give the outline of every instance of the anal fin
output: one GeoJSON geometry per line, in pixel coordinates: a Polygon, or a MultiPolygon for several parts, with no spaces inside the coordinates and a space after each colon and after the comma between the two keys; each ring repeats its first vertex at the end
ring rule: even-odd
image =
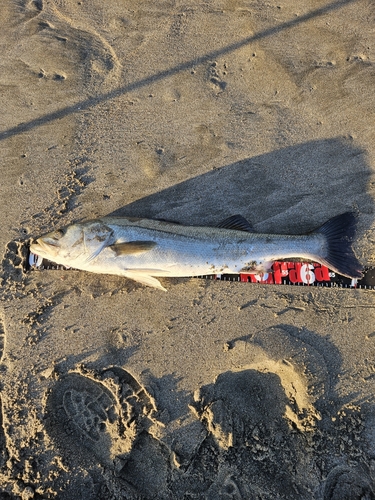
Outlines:
{"type": "Polygon", "coordinates": [[[156,288],[163,291],[167,291],[167,289],[163,287],[159,281],[155,278],[143,272],[126,271],[124,274],[125,277],[133,280],[150,287],[156,288]]]}

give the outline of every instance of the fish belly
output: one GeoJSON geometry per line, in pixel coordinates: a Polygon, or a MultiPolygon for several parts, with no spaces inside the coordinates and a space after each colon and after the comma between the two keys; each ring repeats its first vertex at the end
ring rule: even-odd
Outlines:
{"type": "Polygon", "coordinates": [[[317,252],[317,243],[313,244],[305,237],[301,240],[286,237],[281,239],[249,235],[241,236],[241,240],[228,241],[222,238],[217,238],[210,241],[202,241],[192,238],[154,238],[157,243],[156,248],[141,254],[116,257],[110,249],[105,249],[95,261],[90,265],[92,271],[113,274],[121,274],[125,275],[129,272],[140,272],[154,276],[176,277],[197,276],[207,274],[218,274],[246,272],[251,273],[268,272],[273,261],[289,257],[310,259],[314,257],[317,252]]]}

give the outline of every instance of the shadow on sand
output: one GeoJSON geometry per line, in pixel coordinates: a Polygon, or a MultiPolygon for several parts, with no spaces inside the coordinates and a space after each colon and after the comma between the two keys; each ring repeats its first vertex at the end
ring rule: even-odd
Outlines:
{"type": "Polygon", "coordinates": [[[367,193],[367,187],[371,173],[363,150],[344,138],[335,138],[307,142],[230,164],[198,176],[161,191],[145,197],[112,212],[111,216],[141,216],[149,218],[162,218],[192,225],[213,225],[230,215],[239,213],[249,219],[258,231],[272,233],[280,232],[294,234],[310,231],[334,215],[353,209],[365,214],[373,212],[373,200],[367,193]]]}

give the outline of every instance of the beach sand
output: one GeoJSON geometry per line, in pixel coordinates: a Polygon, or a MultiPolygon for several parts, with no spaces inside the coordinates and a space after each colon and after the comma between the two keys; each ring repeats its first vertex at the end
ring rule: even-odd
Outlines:
{"type": "Polygon", "coordinates": [[[355,251],[363,266],[374,266],[375,130],[375,6],[369,0],[269,0],[152,1],[148,0],[5,0],[2,4],[0,41],[1,159],[0,201],[2,276],[0,309],[1,387],[0,466],[0,498],[8,499],[92,500],[97,499],[354,500],[375,498],[375,291],[249,284],[197,279],[161,279],[167,293],[121,278],[74,271],[23,271],[22,263],[29,240],[62,225],[108,214],[162,218],[194,225],[213,225],[238,212],[251,221],[258,232],[296,234],[309,232],[334,216],[352,209],[359,214],[355,251]]]}

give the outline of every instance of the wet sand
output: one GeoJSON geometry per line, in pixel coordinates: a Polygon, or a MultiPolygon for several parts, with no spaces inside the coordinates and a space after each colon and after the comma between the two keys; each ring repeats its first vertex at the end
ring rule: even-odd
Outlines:
{"type": "Polygon", "coordinates": [[[78,271],[23,271],[26,243],[45,232],[73,222],[110,214],[169,219],[186,224],[214,225],[232,214],[242,213],[260,232],[298,234],[310,231],[336,215],[352,209],[358,213],[358,234],[353,248],[364,267],[374,265],[375,144],[374,139],[375,83],[374,5],[366,1],[249,2],[242,0],[200,2],[141,1],[6,0],[3,5],[0,66],[1,230],[0,373],[0,497],[6,499],[223,499],[354,500],[375,498],[375,311],[375,291],[247,284],[193,279],[161,279],[167,294],[116,276],[96,275],[78,271]]]}

